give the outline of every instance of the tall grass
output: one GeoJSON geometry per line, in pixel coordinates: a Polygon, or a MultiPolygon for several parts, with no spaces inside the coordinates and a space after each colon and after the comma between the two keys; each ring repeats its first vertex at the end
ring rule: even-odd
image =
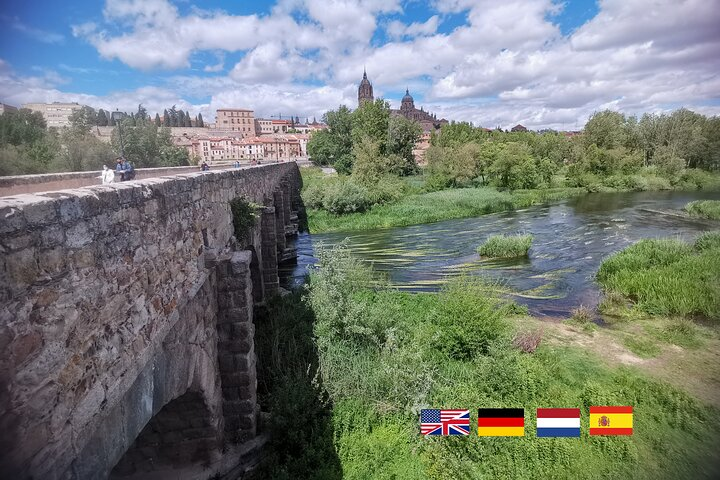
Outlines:
{"type": "Polygon", "coordinates": [[[343,231],[363,230],[430,223],[448,219],[464,218],[497,212],[515,210],[585,194],[586,190],[579,188],[563,188],[539,190],[518,190],[511,192],[499,191],[491,187],[444,190],[430,193],[409,195],[392,204],[378,205],[363,213],[356,213],[338,216],[319,209],[311,209],[308,213],[309,228],[312,233],[343,231]]]}
{"type": "Polygon", "coordinates": [[[495,235],[488,238],[485,243],[478,248],[478,252],[481,256],[507,258],[527,256],[534,236],[527,234],[524,235],[513,235],[509,236],[503,235],[495,235]]]}
{"type": "Polygon", "coordinates": [[[643,240],[610,257],[603,262],[597,274],[598,281],[608,291],[622,294],[633,302],[636,308],[649,314],[690,316],[700,315],[715,319],[720,319],[720,233],[703,234],[694,244],[671,239],[643,240]]]}
{"type": "MultiPolygon", "coordinates": [[[[720,421],[717,412],[675,388],[645,378],[634,371],[608,368],[604,363],[576,349],[552,347],[543,343],[531,354],[513,345],[512,305],[501,298],[498,286],[461,278],[437,294],[411,294],[394,291],[370,280],[374,275],[342,249],[322,252],[320,267],[311,274],[309,290],[298,309],[312,312],[320,376],[317,381],[327,393],[332,422],[323,421],[326,410],[316,408],[304,380],[297,389],[301,399],[293,403],[294,383],[275,384],[288,389],[282,398],[296,407],[275,403],[275,424],[303,428],[302,436],[289,430],[293,455],[273,452],[274,467],[266,478],[333,478],[368,479],[523,478],[632,478],[647,479],[714,478],[718,474],[715,447],[720,439],[720,421]],[[512,440],[476,437],[427,439],[419,435],[418,417],[420,408],[512,407],[526,408],[526,436],[512,440]],[[583,421],[581,439],[537,439],[534,430],[534,408],[544,406],[578,406],[586,419],[590,405],[635,405],[635,435],[631,437],[588,437],[587,423],[583,421]],[[331,465],[338,459],[339,470],[323,469],[319,454],[325,452],[331,465]],[[335,452],[326,451],[330,436],[335,452]]],[[[293,347],[294,340],[277,340],[278,361],[271,363],[282,372],[307,370],[312,358],[293,347]]],[[[281,308],[287,335],[309,337],[308,316],[281,308]]]]}
{"type": "Polygon", "coordinates": [[[685,207],[685,209],[690,215],[715,220],[720,220],[720,201],[716,200],[706,200],[702,201],[695,201],[688,203],[685,207]]]}

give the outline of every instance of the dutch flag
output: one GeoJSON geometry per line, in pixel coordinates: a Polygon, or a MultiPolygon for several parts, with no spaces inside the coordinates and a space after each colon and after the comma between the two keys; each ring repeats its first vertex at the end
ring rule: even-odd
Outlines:
{"type": "Polygon", "coordinates": [[[537,408],[537,437],[580,437],[580,408],[537,408]]]}

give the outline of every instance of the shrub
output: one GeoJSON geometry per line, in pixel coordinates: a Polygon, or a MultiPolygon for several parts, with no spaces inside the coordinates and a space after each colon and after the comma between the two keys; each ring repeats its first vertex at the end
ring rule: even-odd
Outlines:
{"type": "Polygon", "coordinates": [[[541,328],[530,331],[518,332],[514,337],[512,342],[515,347],[526,353],[532,353],[536,351],[541,342],[544,332],[545,331],[541,328]]]}
{"type": "Polygon", "coordinates": [[[714,200],[707,200],[703,201],[695,201],[688,203],[685,207],[685,209],[690,215],[715,220],[720,220],[720,201],[714,200]]]}
{"type": "Polygon", "coordinates": [[[331,184],[326,186],[323,196],[323,207],[330,212],[336,214],[342,214],[365,211],[372,204],[368,190],[364,187],[357,184],[351,180],[346,180],[331,184]]]}
{"type": "Polygon", "coordinates": [[[243,243],[247,238],[250,229],[254,226],[256,221],[259,216],[257,211],[261,206],[245,200],[247,199],[240,197],[230,201],[230,206],[233,217],[233,223],[235,236],[238,242],[243,243]]]}
{"type": "Polygon", "coordinates": [[[511,236],[499,235],[491,236],[483,245],[478,248],[478,253],[483,256],[494,257],[502,257],[506,258],[527,256],[534,236],[528,234],[526,235],[517,235],[511,236]]]}
{"type": "Polygon", "coordinates": [[[582,304],[580,307],[576,308],[571,311],[571,320],[577,323],[588,323],[592,322],[593,318],[593,314],[592,310],[582,304]]]}
{"type": "Polygon", "coordinates": [[[509,329],[507,317],[509,305],[498,297],[500,289],[479,279],[461,277],[450,282],[441,290],[437,310],[433,312],[432,321],[436,329],[433,345],[435,349],[456,360],[465,360],[480,355],[487,355],[493,346],[506,340],[509,329]]]}
{"type": "Polygon", "coordinates": [[[316,183],[308,186],[303,190],[302,195],[303,200],[304,204],[307,208],[314,208],[318,209],[323,207],[324,189],[320,184],[316,183]]]}

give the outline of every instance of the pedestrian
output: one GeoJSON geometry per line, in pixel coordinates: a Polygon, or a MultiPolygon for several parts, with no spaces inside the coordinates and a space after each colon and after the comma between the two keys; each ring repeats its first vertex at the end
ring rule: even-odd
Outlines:
{"type": "Polygon", "coordinates": [[[116,169],[116,173],[120,173],[120,181],[126,181],[134,179],[135,175],[134,169],[131,163],[121,156],[116,159],[117,164],[116,169]]]}
{"type": "Polygon", "coordinates": [[[208,171],[211,169],[206,161],[203,161],[201,165],[201,170],[204,171],[208,171]]]}
{"type": "Polygon", "coordinates": [[[113,170],[108,168],[107,165],[103,165],[103,170],[101,176],[102,180],[102,184],[109,184],[114,183],[114,172],[113,170]]]}
{"type": "Polygon", "coordinates": [[[236,160],[234,164],[234,168],[240,168],[241,164],[240,164],[239,160],[236,160]]]}

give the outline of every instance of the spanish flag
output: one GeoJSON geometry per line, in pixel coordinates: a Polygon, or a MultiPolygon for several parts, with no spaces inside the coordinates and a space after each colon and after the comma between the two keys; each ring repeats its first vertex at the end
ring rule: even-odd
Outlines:
{"type": "Polygon", "coordinates": [[[489,408],[478,410],[478,436],[524,436],[524,409],[520,408],[489,408]]]}
{"type": "Polygon", "coordinates": [[[633,435],[633,406],[610,406],[596,407],[590,406],[590,424],[589,435],[633,435]]]}

